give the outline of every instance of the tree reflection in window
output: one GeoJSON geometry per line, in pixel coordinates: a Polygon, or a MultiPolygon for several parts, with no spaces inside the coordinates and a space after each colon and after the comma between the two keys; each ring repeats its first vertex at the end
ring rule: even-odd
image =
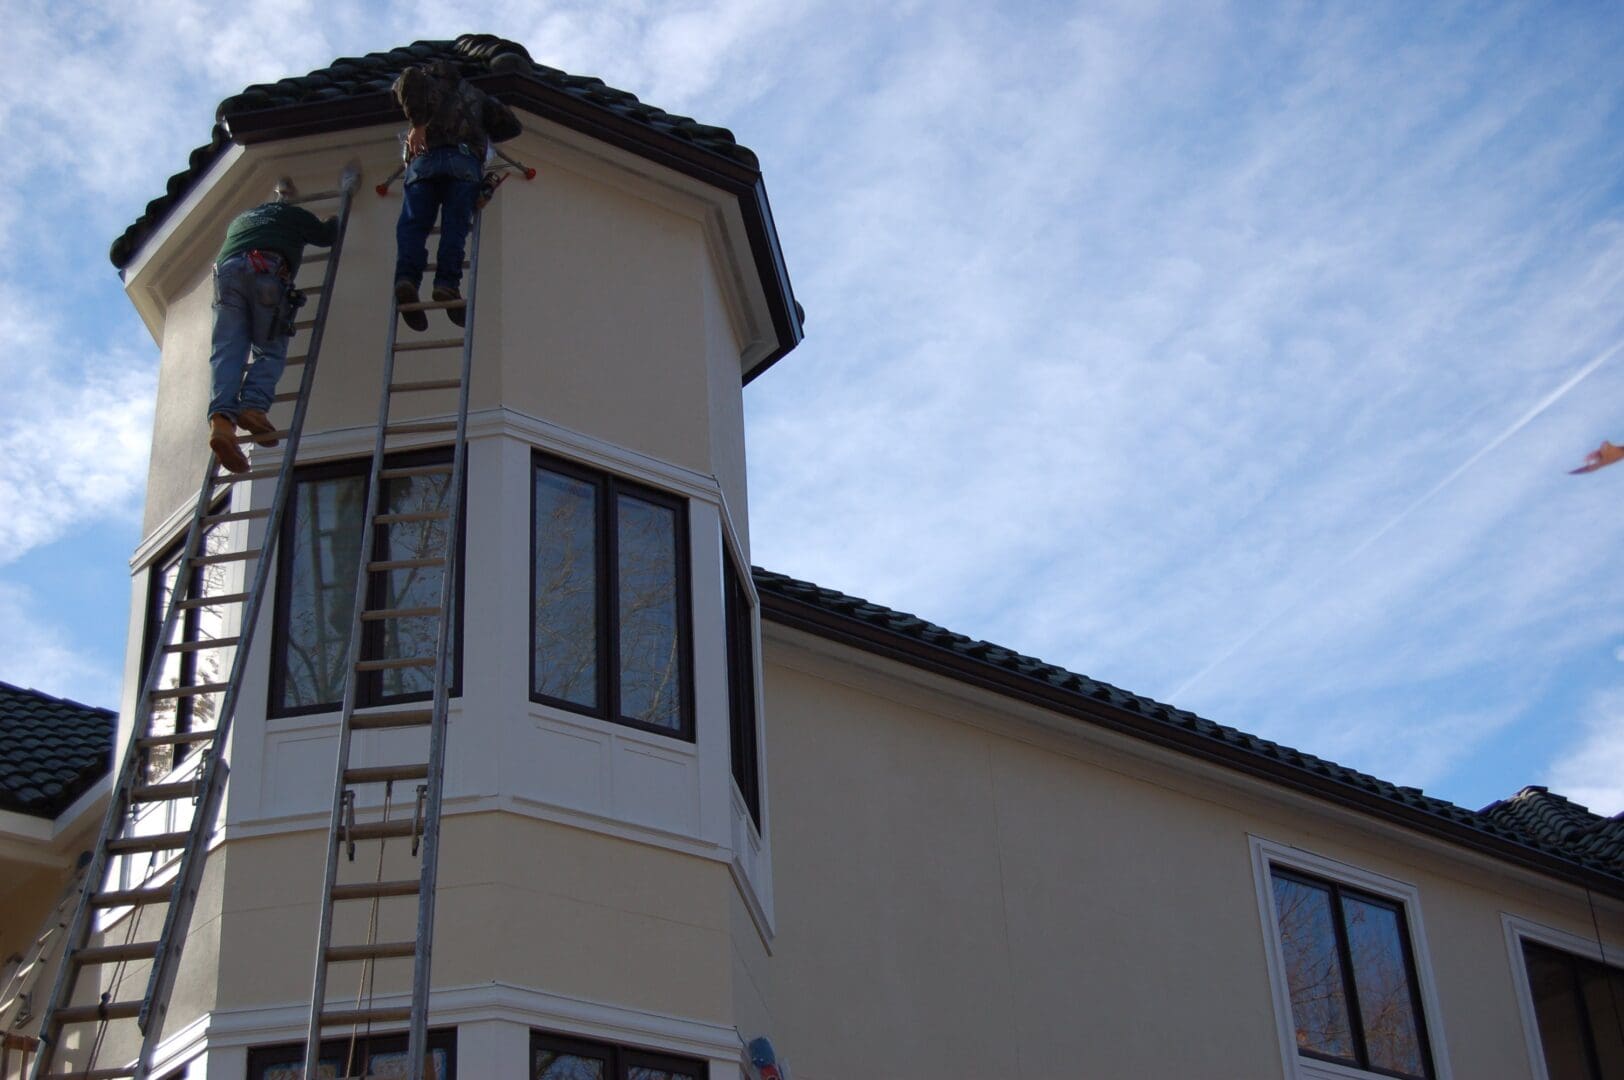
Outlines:
{"type": "Polygon", "coordinates": [[[533,482],[532,631],[532,695],[535,700],[685,738],[693,738],[688,634],[685,505],[682,500],[553,458],[537,455],[533,482]]]}
{"type": "Polygon", "coordinates": [[[532,1059],[531,1080],[698,1080],[707,1070],[701,1062],[643,1050],[532,1031],[531,1043],[532,1059]]]}
{"type": "MultiPolygon", "coordinates": [[[[164,653],[158,689],[226,682],[236,651],[226,648],[164,653]]],[[[151,729],[153,735],[211,729],[217,724],[218,694],[162,699],[152,704],[151,729]]],[[[184,540],[168,551],[155,566],[149,595],[143,655],[143,675],[173,598],[181,567],[184,540]]],[[[227,607],[211,605],[179,611],[168,644],[226,638],[227,607]]],[[[234,564],[213,564],[191,568],[190,596],[219,595],[240,590],[227,585],[234,564]]],[[[146,763],[149,780],[163,776],[185,757],[186,747],[160,746],[150,751],[146,763]]],[[[220,555],[232,549],[231,533],[218,526],[205,533],[203,545],[204,555],[220,555]]]]}
{"type": "MultiPolygon", "coordinates": [[[[336,709],[342,702],[365,505],[366,460],[300,471],[283,537],[272,684],[273,713],[281,715],[336,709]]],[[[425,615],[366,622],[362,646],[362,659],[395,659],[435,655],[439,618],[425,615]]],[[[437,607],[444,570],[443,566],[398,568],[369,576],[368,610],[437,607]]],[[[446,551],[447,518],[382,523],[375,527],[372,560],[400,560],[441,557],[446,551]]],[[[381,513],[397,515],[444,511],[450,486],[449,474],[432,474],[385,479],[381,513]]],[[[368,674],[357,687],[358,706],[422,699],[432,691],[433,667],[407,667],[368,674]]],[[[448,463],[448,451],[431,451],[389,458],[389,467],[448,463]]]]}
{"type": "Polygon", "coordinates": [[[1338,884],[1272,868],[1272,890],[1297,1046],[1301,1053],[1395,1076],[1421,1078],[1431,1076],[1402,910],[1396,902],[1354,891],[1338,884]]]}

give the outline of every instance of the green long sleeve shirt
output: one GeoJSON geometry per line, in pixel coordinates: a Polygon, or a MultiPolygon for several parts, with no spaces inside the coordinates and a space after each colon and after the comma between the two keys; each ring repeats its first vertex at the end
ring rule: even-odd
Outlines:
{"type": "Polygon", "coordinates": [[[232,221],[215,262],[220,262],[233,255],[255,249],[280,253],[286,260],[290,274],[297,271],[306,243],[329,247],[336,239],[337,219],[320,220],[315,215],[300,207],[278,202],[269,202],[243,212],[232,221]]]}

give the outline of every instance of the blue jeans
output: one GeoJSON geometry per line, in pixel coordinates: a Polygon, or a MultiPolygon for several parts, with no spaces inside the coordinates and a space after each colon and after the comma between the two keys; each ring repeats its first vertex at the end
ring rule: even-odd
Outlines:
{"type": "MultiPolygon", "coordinates": [[[[214,267],[214,315],[210,361],[212,371],[209,416],[223,414],[234,421],[242,409],[268,410],[287,359],[288,338],[279,334],[278,313],[287,283],[276,273],[255,273],[245,253],[232,256],[214,267]],[[253,364],[247,363],[252,352],[253,364]]],[[[280,267],[280,256],[271,256],[273,263],[280,267]]]]}
{"type": "Polygon", "coordinates": [[[476,156],[458,147],[437,147],[416,156],[405,173],[402,210],[397,225],[397,259],[394,280],[420,285],[427,265],[426,241],[438,215],[441,227],[433,284],[456,289],[461,280],[465,245],[479,191],[482,164],[476,156]]]}

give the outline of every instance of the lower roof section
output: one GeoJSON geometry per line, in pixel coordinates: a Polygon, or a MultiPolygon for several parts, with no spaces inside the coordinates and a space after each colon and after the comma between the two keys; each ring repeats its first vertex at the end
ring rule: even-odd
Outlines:
{"type": "Polygon", "coordinates": [[[1213,721],[988,642],[957,634],[922,618],[760,568],[752,567],[764,618],[1015,699],[1209,761],[1618,898],[1624,898],[1624,814],[1607,819],[1544,789],[1531,787],[1478,812],[1213,721]]]}

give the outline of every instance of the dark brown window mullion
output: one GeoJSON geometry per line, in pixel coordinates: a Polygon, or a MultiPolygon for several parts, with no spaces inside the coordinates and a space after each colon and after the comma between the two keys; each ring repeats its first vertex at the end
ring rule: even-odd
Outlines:
{"type": "Polygon", "coordinates": [[[1346,911],[1340,886],[1335,881],[1328,881],[1333,929],[1336,939],[1353,1047],[1359,1068],[1369,1070],[1369,1053],[1366,1043],[1365,1028],[1353,964],[1353,959],[1346,926],[1346,911]]]}

